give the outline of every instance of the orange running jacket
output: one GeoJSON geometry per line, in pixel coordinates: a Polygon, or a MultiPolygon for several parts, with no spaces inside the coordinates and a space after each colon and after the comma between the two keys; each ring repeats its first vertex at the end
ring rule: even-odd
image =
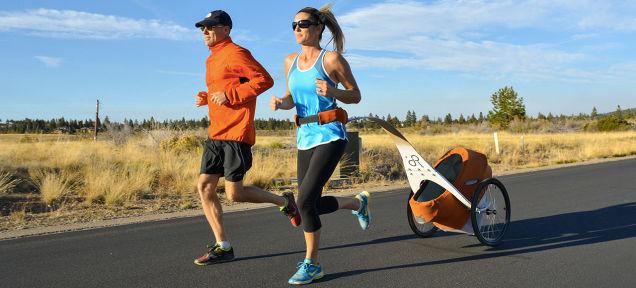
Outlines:
{"type": "Polygon", "coordinates": [[[206,62],[206,82],[208,90],[208,105],[210,125],[208,129],[209,138],[216,140],[226,140],[243,142],[252,146],[255,142],[255,129],[254,120],[256,101],[256,97],[274,85],[273,80],[267,71],[256,61],[248,50],[237,45],[229,37],[210,47],[211,53],[206,62]],[[229,101],[222,105],[218,105],[210,101],[209,95],[220,91],[224,91],[229,101]]]}

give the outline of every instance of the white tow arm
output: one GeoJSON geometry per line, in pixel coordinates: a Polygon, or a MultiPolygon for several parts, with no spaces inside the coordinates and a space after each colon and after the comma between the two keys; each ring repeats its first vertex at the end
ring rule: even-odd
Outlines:
{"type": "Polygon", "coordinates": [[[384,120],[373,117],[359,117],[350,119],[350,121],[355,121],[361,119],[366,119],[376,123],[386,131],[393,139],[401,156],[408,180],[411,188],[414,193],[420,189],[420,185],[423,181],[428,180],[434,182],[444,188],[467,207],[471,209],[471,204],[457,189],[454,185],[449,182],[446,178],[441,175],[429,164],[418,153],[403,135],[393,126],[384,120]]]}

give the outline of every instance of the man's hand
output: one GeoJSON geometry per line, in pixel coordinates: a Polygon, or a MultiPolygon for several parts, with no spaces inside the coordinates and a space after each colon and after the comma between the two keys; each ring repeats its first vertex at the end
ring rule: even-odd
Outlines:
{"type": "Polygon", "coordinates": [[[216,92],[213,92],[210,96],[210,101],[218,105],[222,105],[228,102],[227,96],[226,96],[224,91],[220,91],[216,92]]]}
{"type": "Polygon", "coordinates": [[[203,106],[208,104],[208,96],[207,92],[201,91],[200,93],[199,91],[195,98],[195,103],[196,107],[198,107],[203,106]]]}

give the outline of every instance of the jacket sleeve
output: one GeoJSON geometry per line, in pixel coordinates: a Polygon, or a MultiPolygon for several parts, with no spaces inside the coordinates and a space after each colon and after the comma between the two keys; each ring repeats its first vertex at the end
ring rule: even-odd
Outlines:
{"type": "Polygon", "coordinates": [[[229,64],[230,68],[238,73],[243,78],[247,79],[247,81],[236,86],[230,88],[225,91],[227,98],[231,105],[243,104],[244,103],[255,100],[257,96],[264,92],[273,86],[274,82],[270,75],[253,57],[250,52],[244,49],[240,49],[235,53],[233,54],[229,64]]]}

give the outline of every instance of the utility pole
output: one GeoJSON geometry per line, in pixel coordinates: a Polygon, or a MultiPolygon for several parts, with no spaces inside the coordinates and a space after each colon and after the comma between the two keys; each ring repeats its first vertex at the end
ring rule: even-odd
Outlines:
{"type": "Polygon", "coordinates": [[[97,139],[98,130],[99,112],[99,101],[97,98],[96,107],[96,115],[94,123],[94,141],[98,140],[97,139]]]}

